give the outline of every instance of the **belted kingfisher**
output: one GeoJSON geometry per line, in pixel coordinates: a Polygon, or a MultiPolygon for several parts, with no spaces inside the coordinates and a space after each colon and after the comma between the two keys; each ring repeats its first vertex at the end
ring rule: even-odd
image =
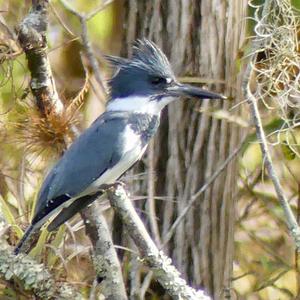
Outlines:
{"type": "Polygon", "coordinates": [[[51,232],[97,198],[106,186],[112,184],[117,180],[141,158],[151,138],[158,129],[161,110],[168,104],[182,96],[190,98],[207,99],[226,99],[222,95],[179,83],[176,79],[167,58],[157,46],[148,40],[144,39],[136,42],[133,48],[133,53],[130,59],[111,56],[106,57],[116,71],[114,75],[109,82],[110,92],[110,98],[107,104],[105,112],[97,118],[91,126],[79,136],[64,154],[46,177],[38,195],[34,216],[29,227],[15,249],[16,255],[21,251],[25,241],[32,233],[40,229],[47,220],[55,213],[60,211],[47,228],[51,232]]]}

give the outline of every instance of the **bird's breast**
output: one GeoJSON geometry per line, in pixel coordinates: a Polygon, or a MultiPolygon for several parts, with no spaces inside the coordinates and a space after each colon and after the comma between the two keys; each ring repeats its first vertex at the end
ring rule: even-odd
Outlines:
{"type": "Polygon", "coordinates": [[[121,157],[118,161],[112,165],[110,165],[100,177],[95,179],[92,183],[80,196],[92,193],[99,189],[103,184],[112,184],[137,162],[141,158],[145,151],[149,141],[156,131],[159,124],[159,117],[154,115],[142,114],[130,114],[126,124],[121,132],[119,132],[118,139],[112,144],[110,149],[112,157],[121,157]]]}
{"type": "Polygon", "coordinates": [[[107,184],[112,184],[129,169],[140,159],[144,152],[146,148],[146,146],[143,147],[145,148],[140,147],[136,147],[131,149],[124,153],[123,157],[121,158],[119,162],[110,168],[105,171],[101,176],[92,183],[91,188],[93,189],[97,189],[102,186],[100,185],[107,184]]]}
{"type": "Polygon", "coordinates": [[[120,142],[116,142],[116,148],[112,151],[118,152],[120,159],[117,163],[111,166],[98,178],[92,183],[88,190],[84,191],[84,194],[88,194],[96,190],[104,184],[112,184],[138,161],[141,157],[145,151],[147,144],[143,144],[141,137],[138,133],[133,130],[129,123],[120,134],[120,142]]]}
{"type": "Polygon", "coordinates": [[[130,124],[130,128],[134,131],[135,134],[139,136],[142,143],[142,145],[146,145],[154,134],[155,134],[159,125],[159,119],[160,115],[156,115],[148,114],[142,113],[144,114],[138,113],[140,114],[132,114],[129,120],[130,124]]]}

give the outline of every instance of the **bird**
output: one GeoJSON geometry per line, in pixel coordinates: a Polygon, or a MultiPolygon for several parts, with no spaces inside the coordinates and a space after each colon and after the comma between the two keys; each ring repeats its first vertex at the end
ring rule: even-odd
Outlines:
{"type": "Polygon", "coordinates": [[[33,232],[38,232],[44,224],[56,214],[48,226],[48,231],[53,231],[72,217],[83,208],[91,204],[98,197],[104,193],[106,187],[113,184],[143,156],[150,140],[156,132],[159,126],[161,113],[164,107],[180,98],[213,99],[227,99],[223,95],[193,86],[180,83],[176,78],[167,57],[155,43],[147,39],[136,40],[133,45],[131,58],[124,58],[107,55],[106,58],[108,62],[115,71],[108,82],[109,96],[105,110],[71,145],[50,171],[43,182],[37,197],[34,215],[30,224],[14,250],[15,255],[29,250],[23,249],[25,242],[33,232]]]}

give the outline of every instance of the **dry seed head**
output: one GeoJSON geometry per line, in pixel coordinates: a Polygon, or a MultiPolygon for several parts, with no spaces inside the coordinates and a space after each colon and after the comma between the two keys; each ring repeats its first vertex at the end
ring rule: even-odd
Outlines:
{"type": "Polygon", "coordinates": [[[84,103],[89,87],[89,77],[87,73],[84,85],[75,98],[69,102],[68,106],[63,110],[61,114],[57,114],[55,110],[49,109],[44,117],[41,114],[33,100],[27,99],[27,102],[23,101],[20,107],[22,111],[19,114],[18,119],[14,126],[16,130],[17,134],[16,142],[22,145],[27,153],[36,156],[41,156],[47,158],[49,155],[54,156],[60,156],[72,141],[75,137],[73,128],[78,123],[77,112],[84,103]]]}

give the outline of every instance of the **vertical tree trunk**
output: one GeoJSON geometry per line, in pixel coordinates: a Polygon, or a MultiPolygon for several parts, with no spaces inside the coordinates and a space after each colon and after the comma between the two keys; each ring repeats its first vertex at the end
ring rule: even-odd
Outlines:
{"type": "MultiPolygon", "coordinates": [[[[245,17],[247,1],[212,0],[162,0],[146,1],[130,0],[123,3],[124,14],[123,55],[130,55],[131,44],[136,38],[147,37],[161,46],[168,56],[177,75],[190,77],[191,81],[209,83],[212,89],[234,97],[237,102],[241,101],[241,77],[238,73],[235,60],[244,37],[243,21],[245,17]]],[[[154,218],[150,220],[152,235],[156,232],[156,242],[163,241],[165,236],[173,222],[190,200],[192,195],[204,184],[217,168],[238,145],[240,136],[237,126],[229,124],[226,120],[217,120],[204,113],[200,114],[198,109],[228,109],[235,102],[210,102],[205,100],[201,104],[186,100],[172,104],[164,114],[160,131],[154,142],[152,154],[148,155],[148,163],[147,170],[153,168],[157,180],[147,180],[148,191],[155,196],[167,196],[165,201],[155,201],[154,206],[160,237],[158,237],[154,218]]],[[[224,299],[231,284],[232,264],[233,264],[235,205],[233,196],[236,186],[237,176],[236,163],[231,163],[212,185],[202,194],[194,207],[177,228],[175,235],[165,248],[187,280],[195,286],[203,286],[216,299],[224,299]]],[[[153,216],[153,206],[147,205],[148,214],[153,216]]],[[[153,196],[148,196],[148,201],[152,201],[153,196]]],[[[233,113],[238,114],[237,108],[233,113]]]]}

